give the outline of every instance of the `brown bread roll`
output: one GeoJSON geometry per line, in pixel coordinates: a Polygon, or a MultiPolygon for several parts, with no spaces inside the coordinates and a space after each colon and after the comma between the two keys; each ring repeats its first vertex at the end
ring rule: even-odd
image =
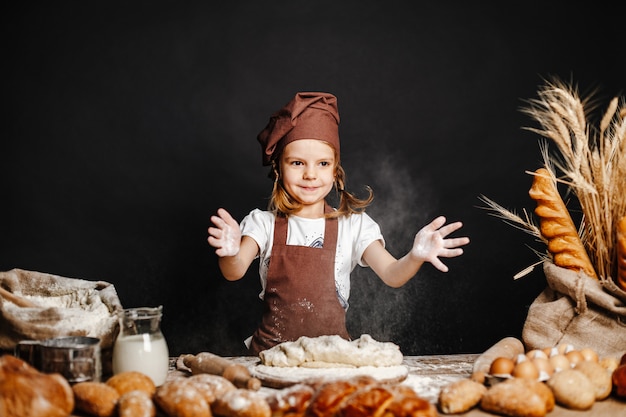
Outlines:
{"type": "Polygon", "coordinates": [[[224,417],[271,417],[271,411],[269,405],[264,396],[257,391],[254,391],[243,388],[237,388],[236,390],[232,390],[217,398],[211,408],[214,414],[224,417]]]}
{"type": "Polygon", "coordinates": [[[41,373],[24,361],[14,356],[6,354],[0,357],[0,406],[0,416],[13,417],[33,416],[46,417],[67,417],[72,411],[75,404],[72,389],[67,380],[59,374],[47,374],[41,373]]]}
{"type": "Polygon", "coordinates": [[[154,396],[154,403],[169,417],[211,417],[212,415],[210,407],[202,395],[186,377],[180,377],[167,381],[158,387],[154,396]]]}
{"type": "Polygon", "coordinates": [[[486,386],[470,379],[461,379],[450,384],[442,388],[439,394],[438,401],[438,406],[442,413],[447,414],[456,414],[465,412],[473,408],[480,403],[483,395],[487,392],[486,386]]]}
{"type": "Polygon", "coordinates": [[[140,390],[136,390],[132,391],[129,391],[120,396],[117,405],[118,417],[156,417],[156,408],[153,402],[151,395],[144,391],[140,390]]]}
{"type": "Polygon", "coordinates": [[[131,391],[138,390],[144,391],[151,396],[156,392],[156,386],[150,377],[140,372],[134,371],[127,371],[111,376],[106,382],[106,384],[114,388],[121,395],[131,391]]]}
{"type": "Polygon", "coordinates": [[[536,201],[535,214],[540,218],[540,229],[542,236],[548,241],[548,251],[551,255],[555,265],[578,272],[582,271],[591,278],[597,279],[597,275],[567,208],[562,200],[549,171],[545,168],[536,169],[532,186],[529,192],[530,197],[536,201]]]}
{"type": "Polygon", "coordinates": [[[117,404],[120,394],[113,388],[101,382],[86,381],[74,384],[72,387],[74,393],[76,409],[91,416],[100,417],[112,417],[115,413],[117,404]]]}
{"type": "Polygon", "coordinates": [[[216,399],[228,392],[236,389],[236,386],[230,381],[224,377],[218,375],[208,374],[197,374],[189,377],[188,380],[204,398],[210,406],[214,403],[216,399]]]}

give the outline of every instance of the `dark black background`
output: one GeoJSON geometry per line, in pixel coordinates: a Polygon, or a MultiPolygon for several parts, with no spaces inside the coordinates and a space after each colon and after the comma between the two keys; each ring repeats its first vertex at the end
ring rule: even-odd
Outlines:
{"type": "Polygon", "coordinates": [[[513,275],[538,259],[531,249],[545,250],[529,236],[481,210],[483,194],[512,209],[534,208],[527,195],[531,180],[526,172],[540,166],[539,138],[522,128],[533,123],[518,110],[546,79],[553,76],[575,83],[584,94],[596,89],[598,112],[626,87],[623,13],[594,1],[576,7],[568,2],[497,2],[488,7],[469,2],[357,1],[289,1],[212,2],[112,1],[19,3],[2,14],[4,123],[0,148],[1,170],[0,270],[18,268],[114,283],[124,307],[164,305],[163,329],[173,354],[206,351],[227,355],[244,353],[242,341],[253,330],[260,313],[256,262],[242,281],[228,282],[220,276],[215,254],[206,241],[209,218],[219,206],[227,208],[239,220],[254,207],[265,208],[271,189],[255,138],[273,112],[299,91],[327,91],[338,95],[341,116],[342,160],[351,190],[360,195],[367,184],[375,190],[375,201],[368,211],[381,226],[391,252],[398,257],[407,252],[416,231],[439,214],[465,222],[463,233],[473,240],[462,257],[446,261],[451,270],[445,275],[426,264],[415,278],[399,290],[385,287],[369,269],[356,268],[348,318],[350,331],[398,343],[405,354],[480,352],[504,336],[519,336],[528,306],[546,284],[540,269],[515,282],[513,275]]]}

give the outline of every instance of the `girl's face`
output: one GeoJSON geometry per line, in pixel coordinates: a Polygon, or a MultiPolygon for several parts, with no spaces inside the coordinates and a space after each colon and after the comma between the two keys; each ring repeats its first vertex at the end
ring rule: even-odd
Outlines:
{"type": "Polygon", "coordinates": [[[280,169],[283,186],[290,196],[303,205],[302,209],[297,213],[299,216],[316,218],[324,216],[324,199],[329,193],[334,185],[336,161],[334,149],[324,141],[309,139],[297,140],[286,145],[282,153],[280,164],[280,169]]]}

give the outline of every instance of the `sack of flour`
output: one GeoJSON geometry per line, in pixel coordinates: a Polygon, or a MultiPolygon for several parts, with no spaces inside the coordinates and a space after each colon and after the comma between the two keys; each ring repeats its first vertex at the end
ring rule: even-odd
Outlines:
{"type": "Polygon", "coordinates": [[[101,340],[101,348],[105,350],[112,347],[118,331],[118,315],[122,308],[116,291],[113,285],[107,282],[68,278],[50,274],[17,269],[0,273],[0,286],[31,306],[27,307],[20,306],[6,297],[0,297],[0,350],[13,350],[18,342],[25,340],[42,340],[53,337],[66,336],[82,336],[95,337],[101,340]]]}

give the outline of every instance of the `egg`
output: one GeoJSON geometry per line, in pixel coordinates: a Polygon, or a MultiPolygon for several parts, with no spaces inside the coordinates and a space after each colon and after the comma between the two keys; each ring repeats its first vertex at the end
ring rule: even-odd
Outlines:
{"type": "Polygon", "coordinates": [[[539,378],[542,380],[547,380],[554,372],[554,367],[550,362],[548,358],[537,357],[532,360],[539,372],[539,378]]]}
{"type": "Polygon", "coordinates": [[[580,362],[584,361],[584,358],[580,351],[576,350],[568,351],[565,355],[568,359],[571,365],[573,366],[580,362]]]}
{"type": "Polygon", "coordinates": [[[580,350],[580,352],[585,360],[595,362],[599,362],[599,357],[597,353],[593,349],[589,348],[584,348],[580,350]]]}
{"type": "Polygon", "coordinates": [[[526,356],[530,359],[540,358],[544,358],[547,359],[548,355],[542,350],[537,349],[533,349],[526,353],[526,356]]]}
{"type": "Polygon", "coordinates": [[[557,349],[560,354],[565,354],[573,350],[574,350],[574,346],[571,344],[570,344],[563,343],[559,345],[558,344],[557,349]]]}
{"type": "Polygon", "coordinates": [[[549,359],[550,364],[554,367],[554,372],[558,372],[562,370],[570,368],[571,366],[569,359],[564,355],[562,354],[558,354],[551,356],[549,359]]]}
{"type": "Polygon", "coordinates": [[[515,367],[515,363],[512,359],[504,357],[498,357],[491,364],[489,373],[492,375],[510,375],[515,367]]]}
{"type": "Polygon", "coordinates": [[[528,361],[523,361],[516,364],[514,370],[513,368],[512,376],[516,378],[520,378],[537,380],[539,377],[539,371],[533,361],[527,360],[528,361]]]}

